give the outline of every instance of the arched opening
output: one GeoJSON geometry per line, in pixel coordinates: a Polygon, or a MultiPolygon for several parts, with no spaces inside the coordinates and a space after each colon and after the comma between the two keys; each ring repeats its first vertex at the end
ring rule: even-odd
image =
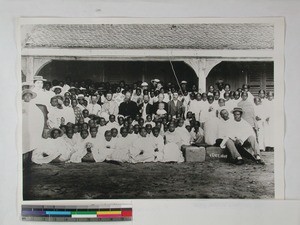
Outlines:
{"type": "MultiPolygon", "coordinates": [[[[116,83],[123,79],[130,84],[139,81],[144,81],[149,82],[156,77],[165,83],[171,82],[177,84],[169,61],[86,61],[74,60],[70,61],[66,60],[54,60],[40,69],[37,75],[41,75],[48,80],[65,80],[65,78],[69,76],[73,80],[83,80],[90,79],[96,82],[107,82],[116,83]]],[[[190,84],[198,84],[198,78],[194,70],[182,61],[173,61],[172,63],[179,81],[185,80],[190,84]]]]}
{"type": "Polygon", "coordinates": [[[274,63],[270,61],[255,61],[251,62],[239,61],[223,61],[215,66],[209,73],[206,79],[206,85],[207,89],[210,85],[215,85],[216,81],[221,79],[224,80],[224,83],[228,83],[231,85],[231,89],[234,90],[241,87],[244,84],[250,84],[250,90],[252,94],[257,95],[258,91],[261,89],[268,91],[274,91],[274,63]]]}

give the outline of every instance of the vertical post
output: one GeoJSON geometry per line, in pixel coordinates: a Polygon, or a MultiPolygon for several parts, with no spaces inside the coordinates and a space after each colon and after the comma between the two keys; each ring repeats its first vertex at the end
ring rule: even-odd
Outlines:
{"type": "Polygon", "coordinates": [[[201,69],[200,68],[198,75],[197,73],[198,77],[198,88],[200,93],[206,92],[206,79],[205,70],[201,69]]]}
{"type": "Polygon", "coordinates": [[[22,57],[21,65],[22,71],[26,78],[26,82],[33,82],[34,71],[34,67],[33,58],[32,56],[25,56],[27,57],[22,57]]]}

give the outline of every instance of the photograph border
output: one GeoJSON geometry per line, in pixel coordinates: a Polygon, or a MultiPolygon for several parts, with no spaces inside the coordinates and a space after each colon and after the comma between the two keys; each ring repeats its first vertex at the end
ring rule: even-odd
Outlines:
{"type": "MultiPolygon", "coordinates": [[[[276,108],[274,112],[274,117],[276,118],[274,139],[275,143],[274,160],[274,173],[275,195],[274,199],[284,199],[284,132],[285,134],[284,115],[284,37],[285,29],[284,18],[278,17],[269,17],[265,18],[22,18],[18,19],[16,35],[18,53],[17,68],[17,78],[19,91],[21,88],[21,56],[30,53],[22,50],[21,41],[21,25],[30,24],[149,24],[206,23],[270,23],[274,24],[274,50],[195,50],[149,50],[145,51],[144,55],[151,54],[154,56],[163,52],[177,56],[184,55],[201,57],[202,56],[210,56],[229,57],[235,58],[252,57],[272,57],[274,64],[274,87],[275,91],[274,104],[276,108]]],[[[17,128],[17,145],[19,162],[18,167],[18,197],[20,204],[36,204],[75,205],[80,205],[110,203],[114,203],[119,202],[123,204],[132,204],[132,200],[109,199],[77,200],[56,200],[50,201],[46,200],[32,201],[23,201],[22,148],[22,117],[21,90],[17,96],[18,127],[17,128]]],[[[73,53],[83,56],[106,56],[114,57],[119,55],[125,49],[119,50],[91,50],[89,55],[83,55],[81,50],[72,49],[73,53]]],[[[40,54],[49,55],[58,53],[65,55],[60,49],[49,52],[37,52],[40,54]]],[[[134,55],[136,50],[125,50],[129,53],[134,55]]],[[[32,54],[37,53],[33,49],[32,54]]],[[[191,200],[202,200],[200,199],[188,199],[191,200]]]]}

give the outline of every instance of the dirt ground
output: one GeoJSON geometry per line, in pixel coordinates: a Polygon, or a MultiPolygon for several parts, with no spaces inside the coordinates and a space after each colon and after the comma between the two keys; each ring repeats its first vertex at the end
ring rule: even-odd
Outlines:
{"type": "Polygon", "coordinates": [[[31,164],[29,167],[23,170],[24,181],[24,200],[50,200],[73,199],[139,199],[172,198],[244,198],[257,199],[274,198],[274,152],[263,152],[261,155],[267,165],[259,165],[252,161],[246,160],[244,165],[240,166],[234,165],[218,159],[211,159],[201,163],[197,162],[187,162],[179,164],[152,163],[138,164],[130,164],[126,163],[119,165],[108,163],[52,164],[40,165],[31,164]]]}

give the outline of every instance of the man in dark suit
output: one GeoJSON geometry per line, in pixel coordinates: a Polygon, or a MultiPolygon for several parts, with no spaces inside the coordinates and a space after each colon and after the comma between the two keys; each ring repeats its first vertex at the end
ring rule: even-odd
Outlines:
{"type": "Polygon", "coordinates": [[[125,101],[121,103],[119,107],[119,114],[123,115],[124,117],[129,116],[134,119],[139,111],[138,108],[137,104],[135,102],[131,101],[131,94],[130,92],[126,92],[124,100],[125,101]]]}
{"type": "Polygon", "coordinates": [[[158,100],[157,102],[153,104],[153,113],[156,114],[156,110],[157,111],[159,107],[158,107],[160,102],[164,103],[164,108],[167,112],[168,110],[168,105],[167,103],[162,100],[164,100],[164,96],[163,94],[159,94],[158,96],[158,100]]]}
{"type": "Polygon", "coordinates": [[[168,104],[168,114],[172,115],[173,118],[175,116],[176,118],[181,117],[182,117],[184,113],[184,109],[183,104],[182,102],[178,100],[178,94],[179,93],[175,92],[173,94],[173,100],[171,100],[168,104]]]}
{"type": "Polygon", "coordinates": [[[146,119],[147,114],[152,116],[153,112],[153,105],[149,103],[149,95],[144,95],[143,98],[143,104],[142,102],[139,106],[139,113],[141,114],[142,118],[146,119]]]}

